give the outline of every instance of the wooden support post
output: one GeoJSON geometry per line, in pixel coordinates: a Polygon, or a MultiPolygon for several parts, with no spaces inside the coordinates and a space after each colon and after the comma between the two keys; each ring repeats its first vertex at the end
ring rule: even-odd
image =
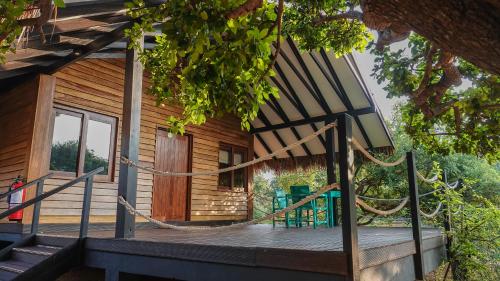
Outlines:
{"type": "Polygon", "coordinates": [[[419,210],[419,195],[417,181],[415,155],[413,151],[409,151],[411,152],[407,152],[407,161],[408,177],[410,200],[411,212],[411,216],[413,239],[414,239],[416,252],[414,256],[414,260],[415,280],[424,280],[425,271],[424,266],[423,253],[421,224],[421,220],[419,210]]]}
{"type": "MultiPolygon", "coordinates": [[[[449,205],[448,202],[443,204],[443,216],[444,216],[443,220],[443,224],[446,234],[447,239],[446,242],[446,251],[447,259],[450,260],[451,258],[450,252],[451,248],[452,239],[450,234],[451,228],[451,213],[449,209],[449,205]]],[[[447,188],[448,183],[446,171],[443,171],[443,179],[442,179],[446,186],[443,188],[447,188]]]]}
{"type": "MultiPolygon", "coordinates": [[[[125,79],[122,126],[121,151],[121,156],[129,159],[138,163],[140,126],[142,91],[143,67],[138,58],[138,53],[136,49],[127,49],[126,54],[125,79]]],[[[120,162],[120,168],[118,188],[118,195],[123,197],[126,200],[134,207],[136,206],[137,178],[137,170],[120,162]]],[[[121,204],[117,203],[117,208],[115,238],[130,238],[134,237],[135,231],[135,216],[129,214],[121,204]]],[[[143,38],[140,44],[144,44],[143,38]]]]}
{"type": "Polygon", "coordinates": [[[342,217],[342,226],[343,250],[347,258],[347,264],[348,276],[346,280],[353,281],[359,281],[360,277],[357,222],[355,199],[355,192],[353,183],[354,171],[354,154],[352,146],[352,117],[346,114],[339,116],[337,124],[339,152],[339,168],[341,195],[342,217]]]}
{"type": "MultiPolygon", "coordinates": [[[[332,184],[337,182],[336,178],[335,149],[335,128],[330,128],[325,132],[326,136],[326,158],[327,180],[327,184],[332,184]]],[[[329,205],[333,206],[333,211],[330,215],[328,225],[331,227],[338,225],[338,209],[337,205],[338,201],[330,196],[328,200],[332,200],[329,205]]],[[[330,119],[324,124],[330,124],[334,122],[334,119],[330,119]]]]}
{"type": "MultiPolygon", "coordinates": [[[[34,204],[32,221],[31,226],[31,234],[35,234],[38,232],[39,220],[40,214],[41,202],[38,202],[34,204]]],[[[36,197],[40,196],[43,192],[44,179],[37,181],[36,188],[36,192],[35,197],[36,197]]]]}
{"type": "Polygon", "coordinates": [[[93,174],[92,176],[86,178],[85,181],[84,193],[83,198],[82,211],[80,229],[80,233],[79,238],[86,238],[88,233],[88,228],[91,206],[92,193],[93,183],[93,176],[94,178],[93,174]]]}

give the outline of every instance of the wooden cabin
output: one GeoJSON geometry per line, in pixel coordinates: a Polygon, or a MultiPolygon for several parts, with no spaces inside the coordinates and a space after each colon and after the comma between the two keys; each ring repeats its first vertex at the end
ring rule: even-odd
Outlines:
{"type": "MultiPolygon", "coordinates": [[[[8,260],[0,264],[0,279],[56,277],[76,264],[103,271],[105,280],[119,280],[123,274],[135,274],[139,281],[145,276],[191,280],[383,280],[412,280],[437,267],[443,256],[443,237],[439,231],[427,230],[423,239],[419,221],[415,219],[413,237],[410,229],[392,230],[362,229],[359,244],[353,188],[352,138],[371,151],[393,149],[391,137],[351,55],[338,58],[326,51],[301,52],[291,39],[285,41],[274,68],[276,74],[270,82],[279,89],[281,99],[273,99],[262,107],[249,132],[241,129],[239,120],[232,116],[209,120],[201,126],[188,126],[185,135],[170,136],[164,121],[169,115],[181,115],[183,110],[174,104],[156,104],[154,97],[148,94],[148,74],[143,73],[135,50],[127,50],[123,31],[132,25],[123,8],[123,1],[105,0],[96,5],[91,1],[67,1],[67,8],[59,10],[57,21],[51,20],[43,26],[50,41],[40,44],[40,34],[34,32],[24,47],[7,55],[7,63],[0,66],[0,195],[4,194],[17,176],[42,187],[27,189],[23,223],[9,223],[5,217],[7,204],[6,197],[0,201],[0,216],[5,216],[0,225],[0,238],[11,242],[0,255],[22,252],[34,255],[47,245],[54,249],[39,260],[13,272],[8,260]],[[200,234],[150,229],[136,229],[135,217],[117,203],[118,196],[124,197],[139,211],[157,220],[187,224],[218,224],[252,219],[252,167],[217,175],[186,177],[161,177],[119,163],[122,155],[142,165],[164,171],[209,171],[234,165],[267,155],[303,138],[332,122],[337,122],[337,129],[329,129],[318,137],[266,162],[269,167],[284,169],[317,165],[326,166],[329,185],[340,179],[342,198],[342,227],[313,233],[306,229],[295,232],[282,229],[274,230],[261,226],[235,231],[200,234]],[[38,234],[38,219],[44,233],[67,234],[66,238],[38,234]],[[98,167],[105,168],[89,180],[88,173],[98,167]],[[21,236],[24,226],[31,227],[31,236],[21,236]],[[74,237],[71,226],[79,227],[79,237],[74,237]],[[380,237],[377,243],[370,243],[373,235],[380,237]],[[99,228],[107,223],[115,230],[99,228]],[[401,275],[399,268],[412,268],[401,275]],[[37,179],[49,174],[43,182],[37,179]],[[95,226],[89,233],[89,222],[95,226]],[[47,270],[54,263],[57,267],[47,270]]],[[[154,47],[154,34],[145,34],[145,48],[154,47]]]]}
{"type": "MultiPolygon", "coordinates": [[[[96,178],[91,215],[93,221],[114,222],[116,213],[117,184],[119,172],[121,123],[123,114],[124,59],[84,59],[61,69],[52,75],[42,75],[31,78],[1,95],[2,108],[0,109],[2,138],[0,142],[2,165],[0,169],[2,192],[6,191],[15,177],[19,176],[31,180],[50,172],[55,173],[45,184],[45,190],[49,190],[67,180],[96,168],[100,164],[105,165],[105,171],[96,178]]],[[[158,107],[153,96],[146,94],[148,82],[146,77],[142,99],[139,156],[140,164],[166,171],[212,170],[219,168],[219,154],[229,153],[238,161],[245,161],[253,152],[251,135],[241,130],[240,123],[236,118],[212,119],[202,126],[189,126],[184,136],[168,137],[164,121],[170,115],[180,115],[182,110],[174,105],[164,104],[158,107]]],[[[237,172],[235,182],[234,175],[223,175],[233,180],[224,182],[216,176],[202,176],[191,179],[186,177],[166,179],[159,177],[155,178],[149,173],[139,173],[137,184],[137,208],[158,219],[187,221],[208,220],[245,220],[248,215],[247,209],[248,171],[237,172]]],[[[75,207],[75,202],[82,202],[83,186],[76,186],[65,192],[57,195],[42,203],[42,222],[78,222],[82,210],[75,207]]],[[[7,207],[4,201],[2,207],[7,207]]]]}

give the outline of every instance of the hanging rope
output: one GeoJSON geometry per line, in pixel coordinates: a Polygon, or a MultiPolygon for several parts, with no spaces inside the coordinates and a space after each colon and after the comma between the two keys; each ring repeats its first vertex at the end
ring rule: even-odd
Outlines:
{"type": "Polygon", "coordinates": [[[420,209],[419,210],[420,214],[427,218],[432,218],[436,216],[438,214],[442,207],[442,202],[439,202],[438,206],[437,207],[433,213],[429,214],[428,214],[424,212],[420,209]]]}
{"type": "Polygon", "coordinates": [[[357,140],[353,138],[352,141],[353,145],[369,159],[373,162],[377,164],[385,167],[389,167],[396,166],[402,163],[406,158],[406,156],[404,155],[400,158],[397,160],[393,162],[385,162],[378,159],[373,156],[365,149],[363,147],[357,140]]]}
{"type": "Polygon", "coordinates": [[[143,218],[149,222],[154,224],[162,228],[177,230],[189,231],[194,230],[194,231],[201,230],[216,230],[234,228],[242,227],[254,224],[271,219],[274,217],[284,214],[304,205],[317,198],[321,196],[326,192],[339,187],[339,184],[331,184],[318,189],[318,191],[287,207],[274,213],[266,215],[260,218],[245,222],[237,223],[229,225],[212,227],[208,226],[183,226],[166,223],[152,218],[142,212],[137,210],[131,205],[121,196],[118,197],[118,202],[126,209],[129,214],[133,215],[137,215],[143,218]]]}
{"type": "Polygon", "coordinates": [[[425,178],[417,169],[416,173],[418,178],[424,182],[431,184],[437,182],[439,179],[437,175],[436,175],[433,177],[429,179],[425,178]]]}
{"type": "Polygon", "coordinates": [[[400,198],[378,198],[365,196],[359,195],[357,197],[367,200],[378,201],[383,201],[387,202],[396,201],[398,202],[404,200],[405,198],[406,197],[400,198]]]}
{"type": "Polygon", "coordinates": [[[160,171],[150,167],[140,165],[131,160],[124,157],[121,158],[121,162],[129,166],[134,167],[138,169],[144,170],[157,175],[168,176],[190,176],[211,175],[215,175],[247,167],[270,159],[294,148],[302,144],[310,141],[326,131],[327,130],[335,126],[334,122],[330,124],[326,125],[320,129],[296,142],[291,144],[276,151],[265,156],[254,159],[254,160],[239,164],[234,166],[216,170],[209,171],[195,172],[182,172],[160,171]]]}
{"type": "Polygon", "coordinates": [[[392,209],[388,210],[379,210],[368,205],[368,204],[358,197],[356,197],[356,202],[359,206],[365,210],[373,213],[378,215],[385,216],[391,215],[399,211],[408,203],[409,199],[409,197],[405,197],[399,205],[392,209]]]}
{"type": "Polygon", "coordinates": [[[446,183],[446,187],[450,189],[454,189],[457,188],[460,183],[460,182],[458,179],[457,181],[450,185],[451,184],[446,183]]]}

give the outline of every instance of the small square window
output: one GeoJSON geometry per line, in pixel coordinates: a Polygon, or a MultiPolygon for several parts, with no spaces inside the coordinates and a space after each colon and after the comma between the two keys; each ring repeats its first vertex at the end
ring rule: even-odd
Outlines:
{"type": "MultiPolygon", "coordinates": [[[[247,161],[247,150],[243,148],[230,145],[226,144],[221,144],[219,151],[219,169],[221,169],[234,166],[235,165],[241,164],[247,161]]],[[[246,188],[247,184],[247,168],[241,168],[241,169],[230,171],[223,173],[219,174],[218,185],[220,189],[231,189],[235,187],[242,188],[246,188]]]]}

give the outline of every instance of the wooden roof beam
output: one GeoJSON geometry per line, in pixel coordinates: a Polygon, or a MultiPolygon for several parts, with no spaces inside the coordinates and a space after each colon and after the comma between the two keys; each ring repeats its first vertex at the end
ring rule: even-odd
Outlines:
{"type": "Polygon", "coordinates": [[[283,129],[300,126],[312,124],[319,122],[323,122],[335,119],[343,114],[348,114],[352,116],[356,116],[368,114],[376,112],[375,109],[370,107],[371,108],[366,108],[346,111],[337,113],[323,115],[321,116],[307,118],[299,120],[282,123],[281,124],[267,125],[265,127],[255,128],[250,129],[250,133],[254,134],[259,133],[270,131],[275,131],[281,129],[283,129]]]}

